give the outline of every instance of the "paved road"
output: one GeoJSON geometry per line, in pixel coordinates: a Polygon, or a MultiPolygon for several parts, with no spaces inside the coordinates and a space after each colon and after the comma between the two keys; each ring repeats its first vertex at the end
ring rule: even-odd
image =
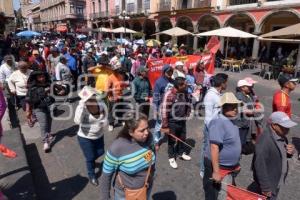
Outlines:
{"type": "MultiPolygon", "coordinates": [[[[24,135],[26,139],[28,156],[32,171],[37,193],[41,200],[68,200],[72,199],[81,200],[96,200],[100,196],[99,189],[90,185],[86,176],[84,158],[78,144],[76,136],[77,126],[72,122],[73,114],[68,121],[61,119],[70,113],[65,105],[58,108],[62,111],[60,120],[55,120],[53,124],[53,131],[57,136],[52,152],[49,154],[42,153],[42,146],[39,139],[37,128],[29,129],[24,126],[22,128],[24,135]]],[[[182,161],[178,161],[179,168],[175,170],[169,167],[167,155],[167,145],[163,144],[158,154],[157,167],[157,174],[152,194],[153,199],[158,200],[199,200],[204,199],[201,180],[199,174],[199,164],[200,146],[202,138],[202,131],[203,120],[194,118],[188,121],[187,131],[190,142],[195,143],[195,148],[191,151],[192,161],[186,162],[182,161]]],[[[257,76],[252,75],[253,70],[240,73],[233,73],[229,72],[230,78],[228,90],[233,91],[238,79],[248,76],[252,76],[259,81],[256,87],[256,91],[261,100],[266,107],[266,115],[269,115],[271,111],[272,94],[278,86],[275,81],[263,80],[257,76]]],[[[300,198],[300,191],[298,189],[300,178],[300,164],[295,157],[290,162],[290,173],[287,180],[287,184],[282,193],[280,199],[285,200],[296,200],[300,198]]],[[[252,174],[250,170],[250,164],[253,156],[243,156],[241,162],[242,170],[237,179],[237,184],[243,187],[247,187],[252,181],[252,174]]],[[[294,119],[300,123],[300,111],[298,98],[300,93],[300,89],[298,87],[293,96],[294,119]]],[[[107,149],[116,135],[119,129],[115,129],[111,134],[105,130],[105,139],[107,149]]],[[[300,139],[294,137],[299,137],[298,128],[291,130],[290,139],[297,143],[300,139]]],[[[102,157],[98,161],[98,167],[101,168],[102,157]]],[[[75,109],[75,102],[70,108],[75,109]]]]}

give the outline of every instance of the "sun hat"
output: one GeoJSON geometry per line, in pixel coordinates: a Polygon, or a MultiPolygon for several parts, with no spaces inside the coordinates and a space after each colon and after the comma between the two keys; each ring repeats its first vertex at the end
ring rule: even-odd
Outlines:
{"type": "Polygon", "coordinates": [[[251,86],[254,86],[252,85],[256,83],[258,82],[254,80],[250,77],[247,77],[243,79],[248,82],[250,85],[251,83],[251,86]]]}
{"type": "Polygon", "coordinates": [[[254,85],[252,84],[251,84],[247,81],[243,79],[244,80],[239,80],[237,84],[237,87],[250,86],[254,85]]]}
{"type": "Polygon", "coordinates": [[[94,95],[96,94],[96,91],[92,88],[88,86],[85,86],[79,93],[78,95],[81,99],[84,103],[85,102],[89,99],[94,95]]]}
{"type": "Polygon", "coordinates": [[[175,64],[176,68],[178,66],[184,66],[184,63],[180,61],[177,61],[175,64]]]}
{"type": "Polygon", "coordinates": [[[284,74],[279,75],[278,80],[278,82],[280,86],[284,86],[287,82],[298,82],[298,79],[293,77],[293,76],[292,74],[288,74],[284,73],[284,74]]]}
{"type": "Polygon", "coordinates": [[[239,100],[238,100],[235,95],[231,92],[227,92],[223,94],[220,99],[219,105],[222,106],[225,104],[240,104],[243,102],[239,100]]]}
{"type": "Polygon", "coordinates": [[[289,116],[285,113],[283,112],[273,112],[270,116],[268,122],[271,124],[277,124],[283,127],[287,128],[291,128],[297,125],[297,123],[291,120],[289,116]]]}

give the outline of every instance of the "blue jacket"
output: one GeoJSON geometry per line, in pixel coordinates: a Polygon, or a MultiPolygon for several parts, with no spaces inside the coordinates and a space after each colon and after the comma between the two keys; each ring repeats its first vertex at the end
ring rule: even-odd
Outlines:
{"type": "Polygon", "coordinates": [[[169,82],[170,84],[170,80],[167,77],[163,76],[160,77],[160,78],[156,80],[153,92],[153,102],[157,109],[158,109],[160,105],[163,98],[164,92],[165,94],[165,89],[168,84],[169,82]]]}

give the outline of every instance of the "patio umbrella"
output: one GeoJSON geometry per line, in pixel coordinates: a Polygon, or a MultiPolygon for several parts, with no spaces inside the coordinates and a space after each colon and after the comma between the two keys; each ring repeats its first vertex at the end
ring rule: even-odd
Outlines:
{"type": "Polygon", "coordinates": [[[284,37],[293,38],[299,36],[300,36],[300,23],[293,25],[274,31],[261,35],[260,37],[266,38],[269,37],[284,37]]]}
{"type": "Polygon", "coordinates": [[[160,46],[161,42],[157,40],[153,39],[150,39],[146,41],[146,46],[150,47],[159,46],[160,46]]]}
{"type": "Polygon", "coordinates": [[[176,27],[169,29],[158,33],[152,34],[155,35],[164,34],[176,37],[181,36],[188,35],[192,35],[194,34],[190,32],[178,27],[176,27]]]}
{"type": "Polygon", "coordinates": [[[27,37],[40,36],[41,34],[37,32],[33,31],[23,31],[21,32],[17,33],[19,34],[15,34],[19,37],[27,37]]]}
{"type": "Polygon", "coordinates": [[[136,40],[134,43],[138,45],[144,45],[145,43],[146,42],[142,39],[138,39],[140,40],[136,40]]]}
{"type": "MultiPolygon", "coordinates": [[[[233,28],[229,26],[229,27],[222,28],[214,30],[201,33],[195,35],[200,36],[214,36],[225,37],[230,38],[228,37],[245,38],[257,38],[257,36],[240,30],[233,28]]],[[[228,44],[229,40],[227,39],[226,47],[226,51],[225,56],[227,59],[227,54],[228,44]]]]}
{"type": "Polygon", "coordinates": [[[79,34],[81,35],[77,35],[76,38],[80,39],[84,39],[88,37],[87,36],[83,34],[79,34]]]}
{"type": "Polygon", "coordinates": [[[112,30],[104,27],[101,27],[97,29],[93,29],[94,32],[112,32],[112,30]]]}
{"type": "Polygon", "coordinates": [[[122,38],[118,38],[117,41],[118,43],[122,44],[126,44],[131,43],[126,39],[122,38]]]}
{"type": "Polygon", "coordinates": [[[129,33],[138,33],[135,31],[127,28],[125,29],[124,27],[121,27],[114,29],[110,32],[115,33],[126,33],[124,32],[129,33]]]}

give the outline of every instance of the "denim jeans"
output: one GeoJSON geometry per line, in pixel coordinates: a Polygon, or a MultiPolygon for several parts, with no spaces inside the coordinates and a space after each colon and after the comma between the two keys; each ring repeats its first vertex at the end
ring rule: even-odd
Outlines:
{"type": "Polygon", "coordinates": [[[81,148],[85,157],[86,161],[86,165],[89,178],[96,178],[95,169],[95,162],[97,158],[104,154],[104,137],[102,136],[101,138],[94,140],[85,138],[78,136],[78,141],[81,148]]]}
{"type": "Polygon", "coordinates": [[[156,144],[160,143],[159,142],[162,138],[160,130],[162,126],[162,122],[160,117],[159,116],[156,120],[155,126],[153,134],[154,143],[156,144]]]}
{"type": "Polygon", "coordinates": [[[204,157],[205,151],[208,147],[209,149],[209,136],[208,129],[207,125],[204,125],[203,134],[203,141],[201,150],[200,155],[200,172],[204,173],[204,168],[205,170],[204,163],[204,157]]]}

